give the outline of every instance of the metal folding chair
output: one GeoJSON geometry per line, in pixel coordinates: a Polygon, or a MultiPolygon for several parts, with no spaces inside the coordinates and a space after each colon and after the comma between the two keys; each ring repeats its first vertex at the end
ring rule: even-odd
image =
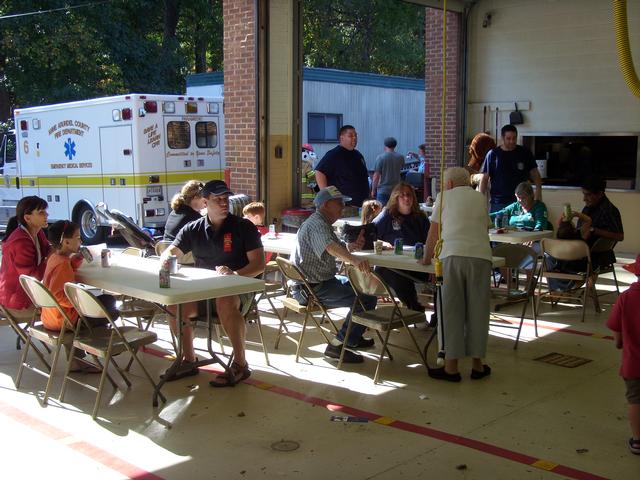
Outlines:
{"type": "MultiPolygon", "coordinates": [[[[539,316],[540,313],[540,303],[544,297],[548,297],[552,299],[552,303],[557,302],[562,299],[578,302],[582,308],[582,322],[584,322],[586,301],[588,290],[593,289],[589,282],[592,272],[590,253],[588,245],[583,240],[563,240],[546,238],[541,240],[542,254],[543,257],[541,271],[541,278],[548,279],[554,278],[564,280],[571,280],[577,282],[576,287],[564,292],[550,291],[542,293],[542,281],[538,282],[538,297],[536,311],[539,316]],[[549,271],[546,262],[545,253],[558,260],[569,261],[586,260],[586,267],[583,272],[573,273],[568,273],[556,271],[549,271]],[[584,289],[581,296],[572,295],[579,291],[582,287],[584,289]]],[[[598,311],[597,295],[593,292],[594,298],[594,308],[598,311]]]]}
{"type": "MultiPolygon", "coordinates": [[[[19,280],[22,287],[39,313],[42,308],[54,308],[62,315],[63,325],[60,331],[47,330],[41,322],[33,322],[26,331],[30,341],[25,342],[25,347],[22,354],[16,380],[16,388],[20,388],[20,384],[25,367],[34,372],[47,378],[47,382],[42,401],[42,406],[47,406],[48,400],[53,379],[58,362],[61,348],[65,345],[71,345],[74,337],[74,325],[53,295],[38,279],[25,275],[20,275],[19,280]],[[44,371],[29,363],[27,357],[30,349],[33,345],[33,340],[37,340],[50,347],[53,355],[49,371],[44,371]]],[[[72,361],[73,357],[71,355],[68,362],[72,361]]]]}
{"type": "MultiPolygon", "coordinates": [[[[382,361],[386,351],[391,361],[393,357],[388,349],[390,332],[395,329],[404,329],[409,336],[416,352],[427,369],[426,360],[409,326],[425,322],[425,313],[416,311],[401,306],[381,276],[375,272],[364,274],[352,265],[347,265],[347,276],[356,296],[352,310],[352,315],[344,338],[349,338],[350,332],[354,322],[376,331],[382,345],[374,376],[374,383],[378,384],[382,361]],[[362,295],[373,295],[384,298],[387,302],[377,305],[373,310],[366,310],[361,299],[362,295]],[[355,311],[356,302],[360,303],[363,311],[355,311]]],[[[345,348],[344,343],[338,364],[338,369],[342,366],[345,348]]],[[[394,344],[395,347],[410,351],[411,349],[394,344]]]]}
{"type": "MultiPolygon", "coordinates": [[[[616,293],[618,296],[620,292],[614,263],[610,263],[605,265],[600,265],[593,267],[593,278],[594,288],[597,292],[596,286],[598,277],[604,274],[612,273],[616,289],[616,293]]],[[[610,251],[612,251],[617,243],[614,239],[598,238],[591,247],[590,252],[593,259],[594,254],[598,254],[610,251]]],[[[608,294],[612,292],[605,292],[597,295],[600,297],[608,294]]]]}
{"type": "MultiPolygon", "coordinates": [[[[110,363],[114,366],[129,388],[131,383],[122,369],[118,366],[113,357],[124,352],[129,352],[135,362],[139,365],[148,381],[155,390],[156,384],[137,355],[138,349],[157,340],[157,335],[153,332],[147,331],[134,327],[119,327],[100,301],[91,293],[90,287],[72,283],[66,283],[64,287],[65,293],[80,316],[72,346],[71,357],[76,349],[81,349],[93,356],[103,371],[97,388],[69,376],[70,363],[68,364],[59,399],[63,402],[68,379],[96,393],[96,399],[91,418],[96,419],[102,395],[105,379],[108,379],[116,390],[117,385],[108,373],[108,367],[110,363]],[[98,318],[106,318],[109,323],[108,328],[92,329],[87,317],[98,318]],[[87,328],[80,330],[82,323],[87,328]]],[[[161,401],[166,402],[164,395],[158,391],[161,401]]]]}
{"type": "MultiPolygon", "coordinates": [[[[535,298],[535,291],[539,273],[537,252],[530,247],[524,245],[503,243],[495,247],[492,251],[492,255],[496,257],[502,257],[506,260],[504,267],[509,270],[507,289],[491,288],[491,297],[505,301],[493,309],[496,313],[501,306],[519,303],[523,304],[518,326],[502,321],[498,323],[491,323],[492,326],[517,329],[517,333],[513,349],[517,349],[520,335],[528,305],[531,303],[536,337],[538,336],[536,303],[535,298]],[[519,273],[524,273],[525,277],[524,284],[520,288],[519,273]]],[[[491,315],[500,318],[495,312],[491,315]]]]}
{"type": "Polygon", "coordinates": [[[276,261],[285,281],[291,281],[297,283],[304,293],[308,300],[306,305],[300,304],[291,294],[291,288],[287,289],[286,294],[282,301],[284,309],[275,343],[275,349],[278,348],[281,336],[286,333],[289,339],[289,332],[285,322],[287,310],[291,310],[304,316],[300,337],[298,341],[292,340],[297,343],[295,362],[298,362],[303,341],[308,321],[311,319],[329,344],[330,340],[321,324],[324,319],[328,319],[336,335],[339,331],[331,318],[327,309],[318,298],[302,273],[292,261],[281,257],[277,257],[276,261]],[[320,321],[314,316],[314,313],[322,313],[320,321]]]}

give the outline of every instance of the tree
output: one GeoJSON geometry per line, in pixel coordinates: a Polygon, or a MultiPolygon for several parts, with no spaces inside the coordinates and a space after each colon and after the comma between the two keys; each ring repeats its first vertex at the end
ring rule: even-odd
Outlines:
{"type": "Polygon", "coordinates": [[[304,4],[304,47],[305,65],[313,67],[322,67],[361,71],[392,75],[412,76],[420,78],[424,77],[424,30],[425,18],[424,8],[398,0],[307,0],[304,4]]]}

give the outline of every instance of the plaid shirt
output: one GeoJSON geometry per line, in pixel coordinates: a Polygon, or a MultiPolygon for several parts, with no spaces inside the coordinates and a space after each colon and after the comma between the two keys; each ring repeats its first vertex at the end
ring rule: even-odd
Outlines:
{"type": "Polygon", "coordinates": [[[301,271],[305,276],[308,282],[314,284],[322,282],[333,278],[337,272],[336,262],[335,257],[329,254],[326,250],[327,246],[332,243],[343,244],[337,237],[331,224],[319,211],[315,211],[301,226],[296,237],[296,242],[293,253],[293,262],[301,271]]]}

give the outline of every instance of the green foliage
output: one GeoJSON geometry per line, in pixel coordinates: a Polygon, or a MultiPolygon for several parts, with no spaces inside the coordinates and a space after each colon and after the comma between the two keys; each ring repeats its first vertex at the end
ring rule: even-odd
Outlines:
{"type": "Polygon", "coordinates": [[[423,7],[397,0],[306,0],[304,4],[304,59],[306,66],[332,68],[424,78],[424,38],[425,12],[423,7]]]}

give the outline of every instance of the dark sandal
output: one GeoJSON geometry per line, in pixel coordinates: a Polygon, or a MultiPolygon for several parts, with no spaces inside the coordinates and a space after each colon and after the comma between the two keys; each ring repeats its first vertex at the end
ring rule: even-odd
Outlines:
{"type": "Polygon", "coordinates": [[[428,373],[429,377],[440,380],[445,380],[451,382],[461,382],[461,377],[460,373],[450,374],[445,371],[444,366],[443,367],[433,369],[429,368],[428,373]]]}
{"type": "Polygon", "coordinates": [[[474,369],[471,370],[471,373],[470,378],[476,380],[481,379],[490,375],[491,373],[491,369],[488,365],[484,364],[483,365],[483,369],[482,371],[478,371],[474,369]]]}
{"type": "Polygon", "coordinates": [[[233,362],[230,368],[230,373],[225,372],[217,375],[214,379],[209,382],[210,386],[216,388],[231,387],[240,382],[246,379],[251,375],[251,371],[248,365],[242,366],[235,362],[233,362]],[[229,377],[233,374],[233,378],[229,377]]]}
{"type": "Polygon", "coordinates": [[[164,380],[166,382],[170,382],[175,381],[180,379],[197,375],[199,371],[198,367],[194,364],[197,362],[183,362],[180,369],[179,369],[171,376],[167,377],[167,372],[160,375],[160,379],[164,380]]]}

